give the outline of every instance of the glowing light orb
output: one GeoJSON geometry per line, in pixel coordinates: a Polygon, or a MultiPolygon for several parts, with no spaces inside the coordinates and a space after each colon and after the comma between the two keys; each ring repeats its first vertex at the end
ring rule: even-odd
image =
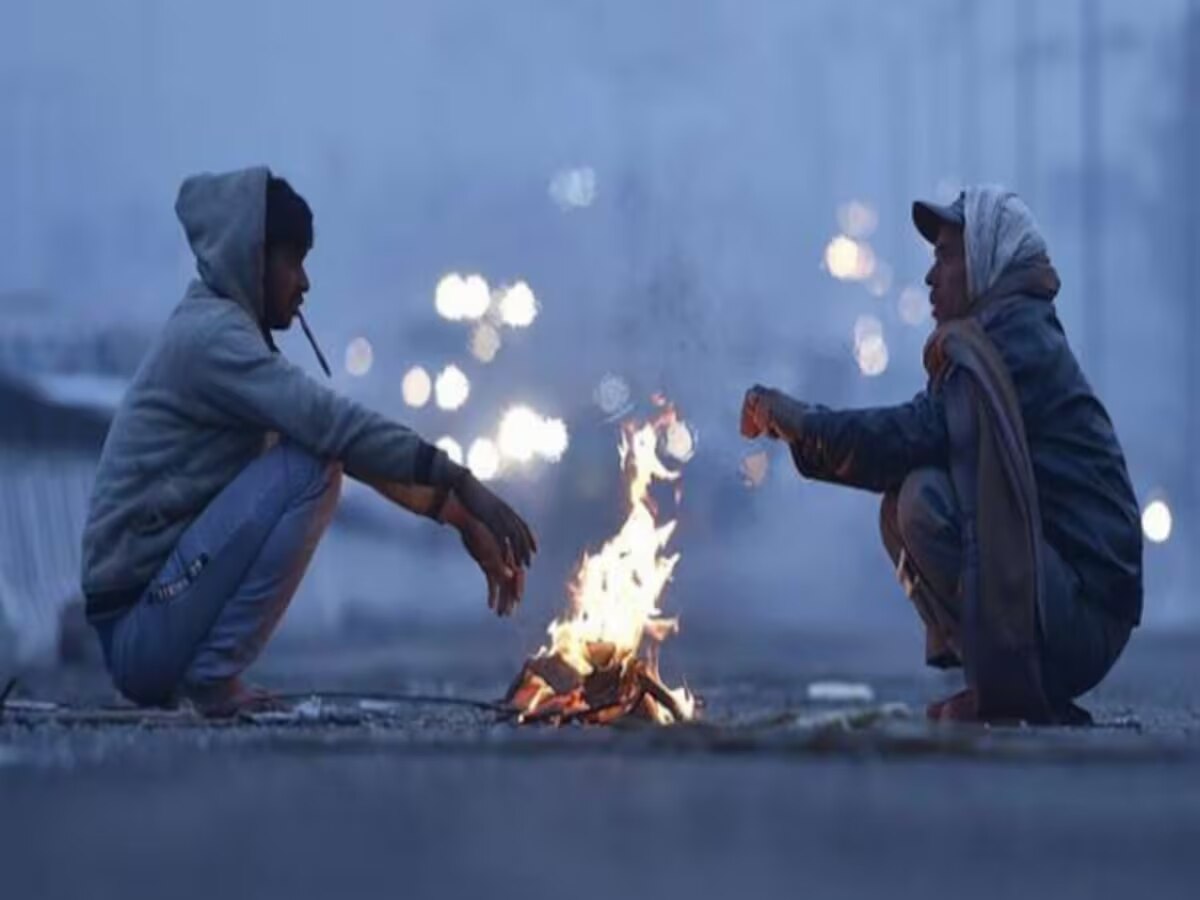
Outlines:
{"type": "Polygon", "coordinates": [[[862,315],[856,319],[853,332],[855,346],[859,345],[866,339],[875,336],[883,336],[883,325],[880,319],[872,315],[862,315]]]}
{"type": "Polygon", "coordinates": [[[746,456],[741,462],[740,469],[744,485],[749,488],[757,488],[765,482],[769,469],[769,457],[766,451],[759,451],[746,456]]]}
{"type": "Polygon", "coordinates": [[[930,315],[930,308],[927,293],[916,286],[907,286],[901,293],[898,300],[898,312],[901,320],[910,325],[917,326],[927,321],[930,315]]]}
{"type": "Polygon", "coordinates": [[[853,238],[867,238],[877,229],[879,219],[877,211],[870,205],[862,201],[855,200],[841,206],[837,214],[839,225],[845,234],[853,238]]]}
{"type": "Polygon", "coordinates": [[[498,310],[501,321],[508,326],[516,328],[522,328],[530,326],[538,315],[538,303],[532,291],[523,280],[502,290],[498,299],[498,310]]]}
{"type": "Polygon", "coordinates": [[[867,281],[867,287],[870,293],[876,297],[883,298],[890,291],[893,281],[893,269],[888,263],[879,261],[874,272],[867,281]]]}
{"type": "Polygon", "coordinates": [[[479,362],[490,363],[495,358],[502,344],[502,339],[498,330],[487,322],[478,323],[472,332],[469,343],[470,352],[479,362]]]}
{"type": "Polygon", "coordinates": [[[449,365],[443,369],[436,379],[434,390],[437,406],[442,409],[452,411],[461,408],[466,402],[470,394],[470,383],[466,375],[456,365],[449,365]]]}
{"type": "Polygon", "coordinates": [[[435,291],[435,307],[439,315],[450,321],[475,320],[482,318],[486,313],[491,302],[490,293],[486,280],[479,274],[463,276],[457,273],[449,273],[440,280],[435,291]]]}
{"type": "Polygon", "coordinates": [[[507,411],[501,421],[498,437],[499,448],[502,455],[518,462],[528,462],[534,455],[537,449],[542,420],[540,416],[528,407],[518,406],[507,411]]]}
{"type": "Polygon", "coordinates": [[[597,180],[595,171],[590,166],[560,170],[552,178],[549,185],[549,195],[552,201],[564,211],[588,207],[594,202],[597,191],[597,180]]]}
{"type": "Polygon", "coordinates": [[[1145,537],[1152,543],[1161,544],[1169,540],[1173,529],[1173,514],[1167,502],[1161,499],[1156,499],[1147,504],[1142,513],[1142,526],[1145,537]]]}
{"type": "Polygon", "coordinates": [[[458,465],[462,465],[464,460],[463,448],[455,439],[449,436],[443,436],[436,441],[435,445],[440,449],[447,454],[451,461],[458,465]]]}
{"type": "Polygon", "coordinates": [[[429,402],[433,388],[431,376],[422,366],[414,366],[404,375],[401,386],[403,399],[407,406],[415,408],[422,408],[429,402]]]}
{"type": "Polygon", "coordinates": [[[569,445],[569,437],[568,430],[564,421],[556,418],[544,419],[539,430],[537,453],[549,462],[558,462],[564,456],[569,445]]]}
{"type": "Polygon", "coordinates": [[[885,339],[879,334],[868,338],[861,343],[856,351],[856,359],[862,373],[869,377],[879,376],[885,372],[889,363],[889,353],[885,339]]]}
{"type": "Polygon", "coordinates": [[[832,276],[840,280],[853,281],[862,281],[868,279],[875,273],[877,264],[874,252],[868,244],[857,241],[844,235],[838,235],[827,245],[824,256],[825,266],[832,276]]]}
{"type": "Polygon", "coordinates": [[[467,456],[466,465],[479,480],[485,481],[495,478],[500,468],[500,453],[495,443],[487,438],[478,438],[471,444],[467,456]]]}
{"type": "Polygon", "coordinates": [[[593,398],[599,408],[608,416],[621,416],[629,409],[631,393],[628,383],[621,377],[610,373],[605,375],[598,384],[593,394],[593,398]]]}
{"type": "Polygon", "coordinates": [[[666,452],[672,457],[680,462],[687,462],[695,455],[695,437],[690,427],[683,421],[676,419],[669,424],[666,431],[665,446],[666,452]]]}
{"type": "Polygon", "coordinates": [[[373,347],[365,337],[358,337],[349,342],[345,352],[345,370],[354,377],[364,377],[370,370],[373,364],[373,347]]]}

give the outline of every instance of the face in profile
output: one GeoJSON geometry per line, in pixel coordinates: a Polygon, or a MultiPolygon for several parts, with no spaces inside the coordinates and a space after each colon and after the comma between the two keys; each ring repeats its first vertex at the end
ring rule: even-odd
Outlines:
{"type": "Polygon", "coordinates": [[[939,324],[966,316],[968,311],[967,292],[967,274],[963,228],[950,224],[942,224],[934,246],[934,262],[924,280],[930,288],[930,301],[934,319],[939,324]]]}
{"type": "Polygon", "coordinates": [[[289,328],[310,286],[304,266],[307,250],[283,244],[270,247],[265,258],[264,300],[266,323],[271,330],[285,330],[289,328]]]}

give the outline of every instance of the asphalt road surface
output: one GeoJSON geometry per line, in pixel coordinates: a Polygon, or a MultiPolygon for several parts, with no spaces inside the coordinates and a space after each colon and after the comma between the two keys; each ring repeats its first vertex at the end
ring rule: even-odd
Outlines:
{"type": "Polygon", "coordinates": [[[1110,680],[1085,701],[1100,723],[1089,730],[982,729],[927,726],[920,715],[924,703],[957,687],[953,679],[920,667],[916,641],[887,635],[821,635],[718,629],[681,635],[667,652],[668,679],[682,674],[706,702],[703,725],[674,729],[517,728],[482,708],[401,699],[414,693],[482,700],[500,696],[527,648],[510,633],[488,626],[410,625],[341,641],[280,647],[255,671],[262,683],[299,695],[293,713],[212,726],[175,712],[141,716],[102,710],[114,700],[93,665],[27,676],[0,722],[0,898],[269,897],[822,897],[1195,897],[1200,893],[1200,634],[1138,634],[1110,680]],[[811,700],[809,684],[827,679],[869,686],[870,701],[811,700]],[[312,689],[327,692],[323,700],[301,700],[312,689]]]}

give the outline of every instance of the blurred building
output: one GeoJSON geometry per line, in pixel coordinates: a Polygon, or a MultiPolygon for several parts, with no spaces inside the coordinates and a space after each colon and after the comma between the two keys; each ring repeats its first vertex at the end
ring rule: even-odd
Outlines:
{"type": "Polygon", "coordinates": [[[4,306],[28,308],[0,319],[0,511],[0,662],[22,664],[51,658],[58,644],[63,610],[79,599],[80,541],[96,461],[113,411],[146,345],[145,335],[123,327],[90,327],[82,330],[53,315],[27,309],[41,305],[36,300],[4,298],[4,306]]]}

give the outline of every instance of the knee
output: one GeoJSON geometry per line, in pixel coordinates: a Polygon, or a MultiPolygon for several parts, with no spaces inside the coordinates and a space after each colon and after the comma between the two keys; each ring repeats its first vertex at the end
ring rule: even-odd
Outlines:
{"type": "Polygon", "coordinates": [[[957,530],[955,526],[957,505],[952,486],[947,473],[934,469],[919,469],[908,474],[895,497],[894,519],[896,528],[903,543],[910,548],[925,541],[957,530]]]}
{"type": "Polygon", "coordinates": [[[884,493],[880,506],[879,523],[880,532],[883,544],[895,564],[898,560],[901,542],[898,526],[898,494],[894,491],[884,493]]]}
{"type": "Polygon", "coordinates": [[[306,494],[329,495],[336,499],[340,492],[343,475],[343,468],[340,462],[319,457],[293,442],[284,440],[280,442],[272,452],[278,454],[291,485],[299,492],[306,494]]]}

